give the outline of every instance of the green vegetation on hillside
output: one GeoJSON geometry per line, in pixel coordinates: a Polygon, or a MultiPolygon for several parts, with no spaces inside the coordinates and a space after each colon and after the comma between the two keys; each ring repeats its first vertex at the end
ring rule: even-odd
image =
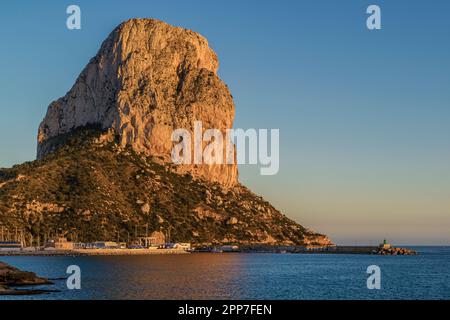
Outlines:
{"type": "Polygon", "coordinates": [[[171,235],[171,241],[190,242],[199,244],[252,243],[301,244],[305,242],[314,242],[317,235],[284,216],[267,202],[240,185],[231,190],[225,190],[219,185],[193,179],[190,174],[180,175],[173,172],[171,165],[164,164],[158,159],[142,156],[129,149],[121,149],[114,142],[104,143],[95,142],[100,133],[93,129],[85,129],[64,138],[64,145],[43,159],[0,170],[0,227],[11,236],[20,237],[29,245],[40,243],[55,235],[63,235],[74,241],[116,240],[129,241],[148,232],[160,230],[171,235]]]}

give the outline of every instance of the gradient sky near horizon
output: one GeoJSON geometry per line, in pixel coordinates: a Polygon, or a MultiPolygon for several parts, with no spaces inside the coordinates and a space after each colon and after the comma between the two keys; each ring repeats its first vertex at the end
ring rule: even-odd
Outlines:
{"type": "Polygon", "coordinates": [[[260,176],[258,167],[240,166],[240,180],[268,200],[289,217],[330,237],[338,244],[378,243],[385,238],[396,244],[450,244],[450,1],[220,1],[72,1],[14,1],[0,4],[0,168],[35,159],[37,128],[50,102],[65,94],[108,34],[122,21],[134,17],[152,17],[199,32],[207,38],[220,60],[219,75],[229,86],[236,102],[235,128],[280,128],[280,173],[275,176],[260,176]],[[366,8],[371,4],[380,5],[382,13],[382,30],[370,31],[366,28],[366,8]],[[71,4],[80,5],[82,13],[82,29],[71,31],[66,28],[66,7],[71,4]]]}

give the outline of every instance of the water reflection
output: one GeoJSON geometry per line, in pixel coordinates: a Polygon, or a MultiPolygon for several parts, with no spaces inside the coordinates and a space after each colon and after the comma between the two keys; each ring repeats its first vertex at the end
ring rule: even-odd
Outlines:
{"type": "Polygon", "coordinates": [[[332,255],[328,254],[305,255],[301,254],[198,254],[176,255],[131,256],[63,257],[1,257],[2,261],[24,270],[32,271],[43,277],[54,278],[64,276],[68,266],[74,264],[81,267],[82,290],[68,290],[64,280],[56,281],[54,286],[46,288],[62,290],[48,295],[13,297],[0,297],[0,299],[449,299],[450,277],[450,247],[422,247],[413,249],[421,253],[417,256],[332,255]],[[366,286],[367,275],[366,268],[373,264],[379,265],[383,271],[382,290],[368,290],[366,286]]]}
{"type": "Polygon", "coordinates": [[[83,283],[86,289],[92,289],[93,298],[124,299],[228,299],[241,297],[238,280],[242,277],[242,263],[243,255],[235,254],[194,254],[190,255],[171,255],[107,257],[97,257],[95,264],[90,263],[88,268],[83,273],[83,283]],[[102,278],[102,284],[97,280],[102,278]]]}

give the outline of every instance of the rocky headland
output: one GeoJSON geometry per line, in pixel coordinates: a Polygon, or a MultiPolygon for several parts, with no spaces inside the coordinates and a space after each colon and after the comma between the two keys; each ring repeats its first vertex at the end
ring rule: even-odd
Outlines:
{"type": "Polygon", "coordinates": [[[39,128],[37,157],[35,161],[0,170],[0,226],[19,235],[24,245],[31,246],[57,235],[64,236],[73,241],[117,240],[128,241],[148,232],[161,231],[170,235],[170,240],[204,245],[219,244],[312,245],[327,246],[332,244],[329,238],[306,228],[287,217],[261,197],[256,195],[239,182],[236,164],[174,165],[171,159],[171,134],[177,127],[193,131],[193,122],[201,120],[204,128],[212,128],[224,131],[233,127],[235,105],[229,89],[217,75],[218,59],[205,38],[195,32],[153,19],[133,19],[120,24],[104,42],[96,56],[92,58],[68,93],[51,104],[39,128]]]}

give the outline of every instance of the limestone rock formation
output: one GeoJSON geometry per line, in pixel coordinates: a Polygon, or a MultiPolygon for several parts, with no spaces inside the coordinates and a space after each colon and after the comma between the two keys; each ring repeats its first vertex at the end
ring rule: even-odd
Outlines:
{"type": "MultiPolygon", "coordinates": [[[[174,129],[182,128],[193,130],[194,121],[202,121],[204,129],[220,129],[223,133],[227,129],[232,128],[234,116],[234,105],[232,97],[226,85],[217,77],[218,59],[205,38],[195,32],[152,19],[132,19],[123,23],[114,30],[104,42],[96,56],[92,59],[79,76],[74,86],[65,96],[50,104],[46,116],[39,127],[38,140],[38,160],[57,147],[58,136],[69,133],[80,126],[97,125],[105,130],[110,129],[118,136],[122,146],[130,145],[135,151],[162,158],[164,162],[169,162],[173,145],[171,135],[174,129]]],[[[238,180],[237,166],[225,165],[187,165],[179,166],[178,170],[182,172],[190,171],[195,176],[227,186],[234,186],[238,180]]]]}

